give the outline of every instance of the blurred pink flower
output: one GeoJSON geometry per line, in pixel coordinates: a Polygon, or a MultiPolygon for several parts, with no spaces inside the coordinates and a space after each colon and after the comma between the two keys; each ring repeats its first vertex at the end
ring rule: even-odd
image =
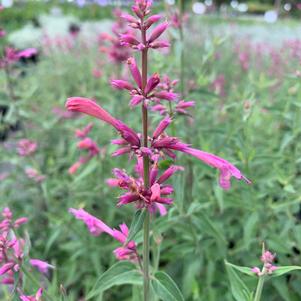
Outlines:
{"type": "Polygon", "coordinates": [[[29,156],[36,152],[37,147],[37,143],[35,141],[27,139],[23,139],[19,140],[17,147],[18,154],[21,156],[29,156]]]}
{"type": "Polygon", "coordinates": [[[39,183],[45,180],[46,176],[39,173],[36,169],[28,167],[25,170],[25,172],[29,179],[33,179],[35,182],[39,183]]]}
{"type": "Polygon", "coordinates": [[[39,272],[44,273],[42,274],[47,274],[49,269],[50,268],[54,269],[54,266],[47,263],[47,262],[37,259],[30,259],[30,261],[29,261],[31,265],[39,270],[39,272]]]}

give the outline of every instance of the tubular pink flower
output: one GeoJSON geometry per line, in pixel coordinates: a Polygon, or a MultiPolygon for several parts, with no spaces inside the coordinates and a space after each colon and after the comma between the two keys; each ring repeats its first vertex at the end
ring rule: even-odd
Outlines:
{"type": "Polygon", "coordinates": [[[130,91],[134,89],[133,85],[128,82],[124,80],[113,80],[112,79],[111,84],[113,88],[121,90],[126,89],[130,91]]]}
{"type": "Polygon", "coordinates": [[[258,267],[254,267],[250,270],[258,276],[261,276],[262,275],[261,271],[258,267]]]}
{"type": "Polygon", "coordinates": [[[113,230],[108,226],[100,220],[90,214],[83,209],[78,209],[70,208],[69,211],[72,214],[78,219],[83,221],[86,225],[93,236],[97,236],[104,232],[112,236],[113,234],[113,230]]]}
{"type": "Polygon", "coordinates": [[[29,261],[32,266],[36,268],[43,274],[47,274],[49,269],[50,268],[54,269],[54,266],[47,263],[47,262],[37,259],[30,259],[30,261],[29,261]]]}
{"type": "Polygon", "coordinates": [[[16,228],[20,227],[19,226],[28,222],[28,218],[26,217],[22,217],[20,218],[16,220],[15,219],[14,226],[16,228]]]}
{"type": "Polygon", "coordinates": [[[139,24],[139,20],[136,19],[136,18],[129,14],[124,13],[121,15],[121,19],[122,18],[128,22],[129,23],[134,23],[139,24]]]}
{"type": "Polygon", "coordinates": [[[120,41],[121,45],[130,46],[137,46],[140,42],[135,38],[136,37],[130,34],[121,34],[120,37],[120,41]]]}
{"type": "Polygon", "coordinates": [[[94,125],[93,123],[90,123],[85,127],[82,129],[84,130],[76,129],[75,134],[76,137],[80,138],[84,138],[89,134],[92,129],[94,125]]]}
{"type": "Polygon", "coordinates": [[[7,262],[9,263],[5,263],[0,269],[0,276],[5,274],[13,268],[15,264],[14,262],[7,262]]]}
{"type": "Polygon", "coordinates": [[[127,61],[129,68],[133,78],[137,84],[140,89],[142,88],[142,79],[141,74],[137,66],[137,64],[134,58],[132,57],[127,60],[127,61]]]}
{"type": "Polygon", "coordinates": [[[150,48],[155,49],[166,48],[170,47],[170,43],[167,41],[155,41],[149,44],[149,46],[150,48]]]}
{"type": "Polygon", "coordinates": [[[76,162],[68,169],[68,173],[72,175],[73,173],[74,175],[83,163],[79,161],[76,162]]]}
{"type": "Polygon", "coordinates": [[[161,18],[161,16],[159,15],[153,15],[149,17],[144,23],[145,29],[147,29],[153,25],[154,23],[158,22],[161,18]]]}
{"type": "Polygon", "coordinates": [[[199,150],[188,147],[180,151],[191,155],[206,163],[208,165],[215,168],[219,169],[220,171],[219,183],[222,188],[226,190],[230,189],[231,185],[230,181],[232,176],[239,180],[244,180],[247,184],[251,184],[251,182],[233,165],[227,161],[215,155],[199,150]]]}
{"type": "Polygon", "coordinates": [[[155,130],[153,134],[153,139],[155,139],[159,137],[165,130],[170,124],[172,121],[173,120],[169,117],[167,117],[163,119],[159,124],[155,130]]]}
{"type": "Polygon", "coordinates": [[[153,42],[162,35],[167,28],[168,26],[168,22],[166,21],[162,23],[156,27],[155,28],[151,34],[149,39],[148,40],[149,43],[152,43],[153,42]]]}
{"type": "Polygon", "coordinates": [[[132,107],[137,106],[139,104],[145,99],[144,96],[140,95],[135,95],[131,98],[130,105],[132,107]]]}
{"type": "Polygon", "coordinates": [[[145,95],[149,94],[153,89],[155,89],[160,82],[160,78],[158,73],[153,74],[150,78],[149,78],[146,86],[144,90],[145,95]]]}
{"type": "Polygon", "coordinates": [[[155,97],[160,98],[158,99],[163,99],[167,100],[172,101],[176,100],[178,98],[178,94],[171,92],[165,91],[155,92],[155,97]]]}
{"type": "Polygon", "coordinates": [[[33,48],[29,48],[27,49],[26,49],[22,51],[18,52],[18,54],[17,54],[19,58],[28,58],[34,55],[37,55],[38,52],[37,49],[33,48]]]}
{"type": "Polygon", "coordinates": [[[151,186],[151,199],[149,199],[153,202],[157,200],[161,197],[161,189],[159,184],[157,183],[155,183],[155,184],[151,186]]]}
{"type": "Polygon", "coordinates": [[[185,169],[181,166],[172,165],[172,167],[171,165],[168,169],[167,168],[164,172],[159,178],[157,181],[157,183],[161,184],[169,179],[175,172],[179,171],[183,171],[185,169]]]}
{"type": "Polygon", "coordinates": [[[159,211],[159,212],[161,216],[165,216],[167,214],[167,210],[165,206],[159,203],[156,203],[156,206],[159,211]]]}
{"type": "Polygon", "coordinates": [[[131,150],[132,150],[130,146],[126,146],[128,147],[124,147],[119,149],[112,153],[112,156],[115,157],[123,155],[131,152],[131,150]]]}
{"type": "Polygon", "coordinates": [[[91,116],[95,117],[111,125],[116,128],[116,124],[117,120],[114,118],[94,101],[87,98],[79,97],[70,97],[69,99],[68,97],[66,104],[66,108],[70,111],[74,111],[84,113],[91,116]]]}

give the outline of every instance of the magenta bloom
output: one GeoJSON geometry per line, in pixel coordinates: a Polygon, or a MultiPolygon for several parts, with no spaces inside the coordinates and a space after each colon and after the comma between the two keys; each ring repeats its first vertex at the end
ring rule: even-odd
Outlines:
{"type": "Polygon", "coordinates": [[[49,269],[50,268],[54,268],[54,266],[47,263],[47,262],[37,259],[30,259],[30,264],[34,267],[38,269],[40,273],[47,274],[49,269]]]}
{"type": "Polygon", "coordinates": [[[23,139],[19,140],[17,147],[18,154],[21,156],[29,156],[36,152],[37,147],[37,143],[35,141],[27,139],[23,139]]]}
{"type": "Polygon", "coordinates": [[[113,230],[105,224],[102,221],[91,215],[89,213],[82,209],[76,209],[70,208],[69,211],[71,213],[78,219],[83,221],[86,225],[88,229],[93,236],[97,236],[104,232],[105,232],[112,236],[113,234],[113,230]]]}
{"type": "Polygon", "coordinates": [[[138,260],[137,255],[136,247],[136,243],[133,241],[126,243],[128,235],[128,228],[125,223],[120,225],[120,230],[112,229],[99,219],[93,216],[84,210],[82,209],[77,210],[77,209],[70,208],[69,211],[71,213],[78,219],[82,220],[87,226],[89,230],[92,235],[97,236],[104,232],[108,234],[121,243],[123,247],[120,247],[114,250],[114,254],[118,260],[125,260],[136,261],[138,260]]]}
{"type": "Polygon", "coordinates": [[[21,58],[28,58],[32,56],[37,54],[38,53],[37,49],[33,48],[30,48],[26,49],[22,51],[18,52],[18,57],[21,58]]]}
{"type": "Polygon", "coordinates": [[[46,178],[46,176],[39,173],[39,171],[33,168],[27,167],[25,170],[25,172],[27,176],[29,179],[33,179],[36,183],[40,183],[44,181],[46,178]]]}
{"type": "Polygon", "coordinates": [[[270,251],[265,251],[260,258],[263,263],[263,267],[261,271],[260,268],[256,267],[254,267],[250,270],[258,276],[271,275],[278,267],[273,265],[276,255],[271,253],[270,251]]]}

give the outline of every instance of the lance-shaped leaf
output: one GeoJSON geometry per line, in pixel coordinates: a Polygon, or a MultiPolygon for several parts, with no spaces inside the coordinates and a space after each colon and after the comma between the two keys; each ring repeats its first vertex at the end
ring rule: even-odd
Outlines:
{"type": "Polygon", "coordinates": [[[225,260],[225,264],[241,272],[242,273],[243,273],[250,276],[257,277],[257,275],[253,272],[252,271],[250,267],[248,267],[238,266],[230,263],[226,261],[225,260]]]}
{"type": "Polygon", "coordinates": [[[226,264],[226,268],[228,275],[228,277],[230,282],[231,290],[232,294],[236,301],[251,301],[252,299],[252,295],[248,288],[241,278],[237,274],[232,266],[228,264],[226,264]]]}
{"type": "Polygon", "coordinates": [[[274,277],[278,277],[293,271],[297,270],[301,270],[301,267],[299,266],[277,266],[277,269],[273,271],[272,275],[270,276],[274,277]]]}
{"type": "Polygon", "coordinates": [[[142,280],[143,278],[141,273],[137,270],[135,265],[129,262],[121,261],[115,264],[98,278],[92,290],[91,290],[86,298],[88,300],[100,294],[106,290],[114,286],[123,285],[125,284],[142,285],[142,280]]]}
{"type": "Polygon", "coordinates": [[[164,301],[184,301],[184,297],[179,289],[176,284],[169,275],[163,272],[158,272],[154,274],[154,279],[152,279],[151,284],[152,288],[156,295],[164,301]]]}
{"type": "Polygon", "coordinates": [[[135,214],[129,230],[129,233],[127,238],[127,242],[133,240],[136,235],[142,228],[144,221],[146,213],[146,210],[144,209],[142,210],[137,210],[135,214]]]}

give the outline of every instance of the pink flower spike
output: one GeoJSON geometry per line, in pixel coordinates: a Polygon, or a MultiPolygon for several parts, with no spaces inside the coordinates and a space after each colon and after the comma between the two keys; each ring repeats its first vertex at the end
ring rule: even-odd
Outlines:
{"type": "Polygon", "coordinates": [[[145,95],[149,94],[153,89],[155,89],[160,82],[160,78],[158,73],[153,74],[150,78],[149,78],[146,86],[144,90],[145,95]]]}
{"type": "Polygon", "coordinates": [[[141,74],[139,70],[136,62],[134,58],[132,57],[127,60],[127,61],[129,68],[133,78],[137,84],[140,89],[142,88],[142,79],[141,74]]]}
{"type": "Polygon", "coordinates": [[[82,209],[76,209],[70,208],[69,211],[72,214],[78,219],[83,221],[86,225],[93,236],[97,236],[104,232],[112,236],[113,234],[113,230],[108,226],[100,220],[90,214],[84,210],[82,209]]]}
{"type": "Polygon", "coordinates": [[[151,35],[148,41],[150,43],[154,42],[156,39],[160,37],[167,28],[168,26],[168,22],[166,21],[156,27],[151,34],[151,35]]]}
{"type": "Polygon", "coordinates": [[[111,125],[116,128],[116,124],[117,120],[114,118],[94,101],[90,99],[81,97],[70,97],[72,98],[68,98],[66,104],[65,103],[66,108],[70,111],[74,111],[84,113],[91,116],[95,117],[111,125]]]}
{"type": "Polygon", "coordinates": [[[233,165],[227,161],[215,155],[199,150],[188,147],[187,147],[183,149],[178,149],[178,150],[191,155],[201,160],[210,166],[219,169],[220,171],[219,183],[222,188],[226,190],[230,189],[231,185],[231,184],[230,180],[232,176],[239,180],[244,180],[247,184],[251,184],[251,181],[250,181],[233,165]]]}
{"type": "Polygon", "coordinates": [[[40,273],[45,274],[47,274],[49,269],[50,268],[54,269],[54,266],[47,263],[47,262],[37,259],[30,259],[30,261],[29,261],[32,266],[38,269],[40,273]]]}
{"type": "Polygon", "coordinates": [[[172,121],[173,120],[169,117],[167,117],[163,119],[159,124],[155,130],[153,134],[153,139],[155,139],[159,137],[165,130],[170,124],[172,121]]]}
{"type": "Polygon", "coordinates": [[[133,85],[128,82],[124,80],[113,80],[112,79],[111,84],[113,88],[121,90],[126,89],[130,91],[134,89],[133,85]]]}

